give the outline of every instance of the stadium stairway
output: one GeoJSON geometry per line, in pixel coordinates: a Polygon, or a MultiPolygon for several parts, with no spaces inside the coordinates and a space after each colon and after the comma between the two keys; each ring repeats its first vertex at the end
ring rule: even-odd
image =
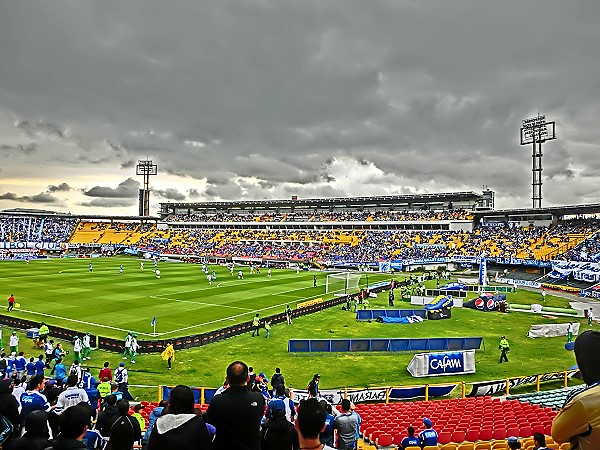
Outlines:
{"type": "Polygon", "coordinates": [[[574,390],[580,388],[580,385],[568,388],[562,388],[553,390],[509,396],[506,398],[509,400],[516,400],[527,403],[539,405],[543,407],[551,408],[555,410],[561,409],[568,395],[574,390]]]}

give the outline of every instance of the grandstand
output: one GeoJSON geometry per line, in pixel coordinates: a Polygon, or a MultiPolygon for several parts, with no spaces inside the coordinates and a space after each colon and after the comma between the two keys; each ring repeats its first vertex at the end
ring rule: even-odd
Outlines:
{"type": "MultiPolygon", "coordinates": [[[[591,270],[600,253],[597,240],[600,223],[594,216],[600,212],[600,204],[536,210],[493,211],[488,197],[470,192],[424,196],[395,196],[341,199],[239,202],[171,203],[161,205],[161,217],[132,217],[76,216],[33,210],[0,211],[0,256],[9,259],[127,254],[141,256],[147,254],[172,261],[189,260],[223,264],[285,266],[339,270],[348,269],[378,271],[383,261],[389,262],[391,271],[434,270],[441,266],[452,273],[475,268],[484,254],[490,265],[490,273],[498,272],[498,279],[506,284],[581,291],[583,295],[596,296],[599,280],[591,270]],[[592,264],[583,268],[556,266],[560,261],[592,264]]],[[[361,429],[364,445],[383,446],[396,444],[409,425],[419,427],[424,414],[432,418],[440,435],[441,448],[458,449],[492,448],[512,435],[519,436],[527,449],[533,432],[550,433],[550,424],[569,388],[545,394],[528,394],[504,400],[487,396],[415,402],[359,403],[356,410],[364,417],[361,429]]],[[[200,345],[245,333],[251,327],[247,323],[207,332],[199,338],[200,345]]],[[[176,343],[178,349],[195,345],[194,337],[187,336],[176,343]]],[[[342,303],[342,299],[311,306],[311,312],[342,303]]],[[[120,340],[99,338],[111,349],[120,350],[120,340]]],[[[145,420],[155,403],[146,402],[145,420]]],[[[280,313],[278,320],[286,320],[280,313]]]]}

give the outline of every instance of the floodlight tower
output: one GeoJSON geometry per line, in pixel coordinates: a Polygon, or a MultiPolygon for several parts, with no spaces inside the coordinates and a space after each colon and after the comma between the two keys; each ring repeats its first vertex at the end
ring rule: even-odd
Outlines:
{"type": "Polygon", "coordinates": [[[149,210],[150,192],[149,183],[150,175],[157,175],[157,165],[153,164],[151,160],[139,160],[136,166],[136,175],[143,175],[143,189],[139,189],[139,216],[149,216],[149,210]]]}
{"type": "Polygon", "coordinates": [[[556,139],[555,121],[547,122],[544,114],[538,116],[522,120],[522,126],[520,129],[520,145],[532,144],[532,181],[533,195],[532,193],[533,208],[541,208],[542,204],[542,144],[546,141],[556,139]]]}

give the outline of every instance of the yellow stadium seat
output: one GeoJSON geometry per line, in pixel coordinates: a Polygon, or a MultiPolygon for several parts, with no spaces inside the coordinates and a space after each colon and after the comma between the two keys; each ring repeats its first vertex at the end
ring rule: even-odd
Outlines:
{"type": "Polygon", "coordinates": [[[453,443],[448,443],[441,446],[440,450],[457,450],[457,445],[459,444],[453,443]]]}
{"type": "Polygon", "coordinates": [[[491,450],[491,443],[489,442],[479,442],[475,443],[475,450],[491,450]]]}
{"type": "Polygon", "coordinates": [[[470,442],[464,442],[466,443],[462,443],[458,446],[457,450],[474,450],[474,444],[470,442]]]}
{"type": "MultiPolygon", "coordinates": [[[[439,447],[437,446],[427,446],[423,447],[423,450],[439,450],[439,447]]],[[[408,448],[410,448],[409,446],[408,448]]]]}

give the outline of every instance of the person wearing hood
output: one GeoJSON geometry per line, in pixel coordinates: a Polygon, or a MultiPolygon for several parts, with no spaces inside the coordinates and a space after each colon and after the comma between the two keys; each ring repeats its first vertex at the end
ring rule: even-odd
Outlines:
{"type": "Polygon", "coordinates": [[[102,436],[106,437],[110,435],[110,431],[111,427],[119,415],[118,410],[116,405],[117,401],[116,396],[112,395],[108,395],[105,400],[107,406],[99,413],[96,425],[96,429],[100,432],[102,436]]]}
{"type": "Polygon", "coordinates": [[[110,450],[131,450],[135,442],[140,440],[141,436],[141,431],[139,422],[133,417],[129,415],[129,409],[130,405],[128,400],[120,400],[117,405],[119,415],[113,424],[110,429],[110,450]]]}
{"type": "Polygon", "coordinates": [[[6,418],[13,426],[13,436],[18,436],[20,427],[19,410],[19,404],[16,398],[12,394],[13,388],[11,380],[7,379],[0,379],[0,415],[6,418]]]}
{"type": "Polygon", "coordinates": [[[52,445],[48,424],[47,415],[44,411],[36,410],[29,414],[26,419],[25,426],[26,431],[23,436],[16,439],[10,444],[9,448],[12,450],[43,450],[52,445]]]}
{"type": "Polygon", "coordinates": [[[194,413],[194,394],[189,386],[179,385],[171,390],[167,412],[156,420],[148,441],[147,450],[211,450],[211,443],[206,425],[202,417],[194,413]]]}
{"type": "Polygon", "coordinates": [[[587,330],[578,336],[575,341],[574,348],[576,359],[582,378],[586,385],[579,389],[574,390],[567,398],[563,408],[553,420],[551,434],[555,442],[562,443],[570,442],[573,448],[580,450],[600,450],[600,357],[600,331],[587,330]]]}
{"type": "Polygon", "coordinates": [[[147,444],[151,433],[155,423],[158,418],[162,415],[163,411],[168,405],[167,400],[161,400],[158,405],[149,413],[148,418],[148,424],[145,433],[142,438],[142,444],[145,445],[147,444]]]}

